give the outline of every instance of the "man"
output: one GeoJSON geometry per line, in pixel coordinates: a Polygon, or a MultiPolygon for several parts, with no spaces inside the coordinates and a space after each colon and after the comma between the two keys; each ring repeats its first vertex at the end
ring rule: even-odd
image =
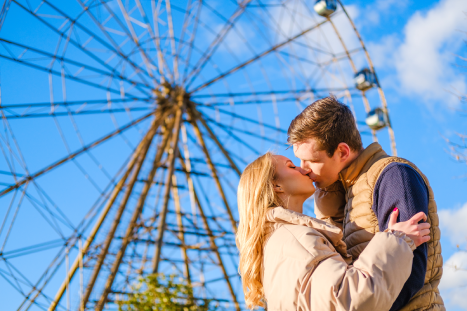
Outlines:
{"type": "Polygon", "coordinates": [[[301,160],[301,167],[309,171],[309,176],[314,181],[317,188],[315,195],[315,212],[318,217],[342,227],[349,254],[356,260],[377,231],[383,231],[387,228],[390,214],[395,208],[399,209],[399,221],[406,221],[418,212],[425,212],[431,225],[431,240],[419,246],[415,251],[411,274],[390,310],[402,310],[406,311],[419,310],[445,310],[443,301],[439,293],[438,286],[442,273],[442,260],[437,210],[432,190],[426,178],[415,165],[402,158],[388,156],[378,143],[373,143],[364,150],[354,117],[349,108],[332,96],[315,101],[293,120],[288,130],[288,142],[293,145],[294,154],[301,160]]]}

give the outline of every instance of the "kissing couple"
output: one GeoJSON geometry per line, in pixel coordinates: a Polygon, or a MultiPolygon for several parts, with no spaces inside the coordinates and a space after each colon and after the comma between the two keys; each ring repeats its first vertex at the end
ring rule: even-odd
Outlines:
{"type": "Polygon", "coordinates": [[[240,219],[236,239],[240,257],[239,267],[247,308],[263,307],[269,311],[284,310],[318,311],[335,310],[377,310],[432,311],[445,310],[438,288],[442,273],[442,261],[437,209],[432,189],[425,175],[412,163],[402,158],[387,155],[378,143],[373,143],[364,149],[354,116],[349,108],[331,96],[316,101],[303,110],[291,123],[288,130],[288,141],[301,164],[297,166],[285,156],[266,153],[247,166],[241,176],[237,196],[240,219]],[[303,203],[314,194],[316,218],[303,214],[303,203]]]}

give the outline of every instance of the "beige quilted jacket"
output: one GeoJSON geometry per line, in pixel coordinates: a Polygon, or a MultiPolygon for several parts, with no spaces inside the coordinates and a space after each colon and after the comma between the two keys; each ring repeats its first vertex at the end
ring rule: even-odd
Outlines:
{"type": "Polygon", "coordinates": [[[414,242],[404,234],[396,231],[378,232],[353,265],[347,265],[350,260],[346,252],[346,247],[342,239],[342,232],[339,228],[320,220],[279,207],[270,210],[267,216],[266,243],[264,251],[264,261],[263,282],[268,311],[285,310],[317,311],[336,310],[357,310],[362,311],[389,310],[411,272],[414,242]]]}
{"type": "Polygon", "coordinates": [[[381,174],[387,165],[394,162],[401,163],[411,166],[423,178],[428,190],[429,199],[427,221],[430,225],[430,240],[427,244],[428,250],[427,268],[424,285],[419,291],[400,311],[445,311],[444,303],[438,288],[442,274],[443,262],[440,238],[439,220],[437,212],[437,207],[433,191],[426,176],[412,163],[402,158],[388,156],[378,143],[371,143],[351,165],[340,173],[340,180],[326,189],[317,189],[315,193],[315,213],[317,218],[325,220],[342,228],[344,232],[344,240],[347,246],[347,251],[355,261],[379,229],[378,219],[373,211],[374,188],[381,174]]]}

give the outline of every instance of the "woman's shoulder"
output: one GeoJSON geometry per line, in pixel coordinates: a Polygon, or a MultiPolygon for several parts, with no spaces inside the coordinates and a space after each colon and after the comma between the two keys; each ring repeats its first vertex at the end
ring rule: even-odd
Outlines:
{"type": "Polygon", "coordinates": [[[313,257],[320,256],[324,253],[335,252],[334,248],[324,236],[317,230],[313,228],[294,224],[283,224],[278,228],[277,228],[269,239],[266,245],[267,248],[277,254],[279,252],[288,257],[296,257],[301,258],[308,254],[313,257]]]}

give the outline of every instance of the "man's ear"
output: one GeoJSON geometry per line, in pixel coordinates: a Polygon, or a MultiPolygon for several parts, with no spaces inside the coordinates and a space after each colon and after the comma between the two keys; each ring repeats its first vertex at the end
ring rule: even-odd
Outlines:
{"type": "Polygon", "coordinates": [[[273,183],[274,191],[277,193],[282,193],[284,192],[282,188],[279,184],[275,183],[273,183]]]}
{"type": "Polygon", "coordinates": [[[336,152],[339,154],[337,154],[340,161],[343,162],[347,160],[349,158],[351,151],[350,147],[346,143],[342,142],[338,145],[336,152]]]}

